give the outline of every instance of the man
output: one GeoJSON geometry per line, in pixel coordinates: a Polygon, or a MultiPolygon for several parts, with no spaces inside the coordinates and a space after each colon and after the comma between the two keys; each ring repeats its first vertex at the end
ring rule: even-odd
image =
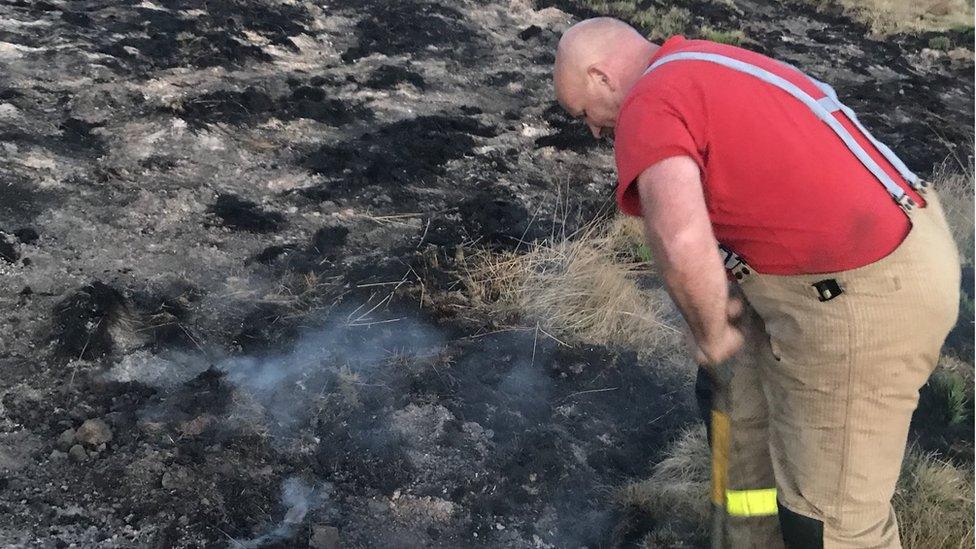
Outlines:
{"type": "Polygon", "coordinates": [[[569,113],[585,121],[596,138],[614,135],[618,176],[617,203],[624,213],[643,216],[648,242],[669,291],[691,329],[697,361],[709,372],[714,392],[709,431],[713,457],[713,547],[900,547],[897,524],[890,502],[904,453],[909,422],[921,387],[937,363],[940,348],[957,315],[960,271],[957,253],[936,196],[888,148],[870,136],[829,87],[788,65],[740,48],[676,36],[657,46],[621,21],[599,17],[574,25],[560,40],[554,74],[557,99],[569,113]]]}

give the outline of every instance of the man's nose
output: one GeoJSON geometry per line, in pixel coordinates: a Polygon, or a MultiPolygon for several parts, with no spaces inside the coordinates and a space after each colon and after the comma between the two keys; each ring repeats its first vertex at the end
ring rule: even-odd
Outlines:
{"type": "Polygon", "coordinates": [[[588,122],[587,121],[587,125],[591,131],[594,138],[598,140],[601,138],[601,127],[592,123],[588,122]]]}

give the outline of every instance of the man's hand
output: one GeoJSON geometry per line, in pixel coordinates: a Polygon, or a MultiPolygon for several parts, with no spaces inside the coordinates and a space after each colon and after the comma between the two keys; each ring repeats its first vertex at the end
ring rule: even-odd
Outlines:
{"type": "Polygon", "coordinates": [[[744,307],[742,301],[732,297],[728,303],[727,312],[728,320],[724,328],[720,330],[717,336],[711,340],[698,342],[694,340],[694,336],[689,333],[688,341],[694,359],[699,365],[714,366],[723,363],[737,353],[744,346],[744,334],[736,325],[736,321],[742,314],[744,307]]]}

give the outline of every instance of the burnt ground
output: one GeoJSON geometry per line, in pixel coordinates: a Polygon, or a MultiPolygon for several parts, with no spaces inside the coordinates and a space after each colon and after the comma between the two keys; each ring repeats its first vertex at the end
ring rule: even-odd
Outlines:
{"type": "MultiPolygon", "coordinates": [[[[644,475],[680,427],[695,420],[689,380],[630,350],[558,343],[538,330],[501,330],[489,319],[457,306],[457,250],[470,245],[512,248],[574,226],[608,207],[613,177],[610,147],[595,143],[553,103],[548,74],[556,39],[578,13],[570,3],[401,1],[300,2],[182,0],[170,2],[13,1],[0,8],[0,267],[0,544],[11,547],[331,547],[334,536],[346,547],[627,547],[653,524],[622,515],[609,500],[614,486],[644,475]],[[453,292],[449,307],[432,297],[453,292]]],[[[868,40],[864,28],[834,13],[819,13],[794,3],[735,1],[736,8],[690,0],[679,3],[699,15],[694,23],[745,29],[757,49],[793,62],[834,85],[868,125],[921,174],[971,142],[973,120],[972,60],[927,49],[929,36],[868,40]]]]}

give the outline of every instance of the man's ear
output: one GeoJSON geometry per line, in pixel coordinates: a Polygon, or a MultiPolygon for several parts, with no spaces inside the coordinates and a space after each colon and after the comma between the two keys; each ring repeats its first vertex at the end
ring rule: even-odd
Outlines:
{"type": "Polygon", "coordinates": [[[598,63],[587,67],[587,75],[594,84],[608,88],[611,91],[616,91],[616,84],[606,71],[598,63]]]}

